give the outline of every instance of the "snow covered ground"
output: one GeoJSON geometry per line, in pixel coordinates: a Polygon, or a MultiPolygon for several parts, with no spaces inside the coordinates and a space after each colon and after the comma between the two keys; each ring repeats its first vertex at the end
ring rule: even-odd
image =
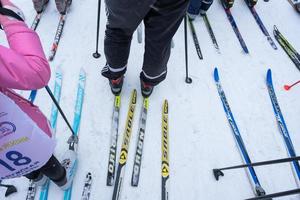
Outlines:
{"type": "MultiPolygon", "coordinates": [[[[213,69],[218,66],[221,82],[252,161],[258,161],[287,157],[287,152],[276,122],[265,82],[266,73],[268,68],[272,69],[275,90],[292,139],[297,153],[300,152],[300,103],[300,86],[296,87],[289,92],[283,91],[283,85],[300,79],[299,72],[278,44],[279,50],[273,50],[259,28],[243,0],[237,0],[232,11],[250,52],[249,56],[244,54],[221,6],[220,2],[216,0],[208,13],[209,18],[221,50],[221,55],[215,51],[202,19],[196,19],[195,25],[204,58],[201,62],[197,56],[192,39],[189,33],[189,58],[190,74],[194,82],[190,86],[184,82],[185,73],[183,24],[174,37],[175,46],[170,57],[168,76],[166,80],[156,88],[150,100],[140,183],[138,188],[131,187],[130,183],[137,136],[138,117],[142,103],[142,97],[138,92],[138,100],[121,199],[136,200],[149,200],[160,199],[161,191],[160,165],[161,161],[161,109],[164,98],[169,100],[170,152],[170,200],[198,200],[203,199],[220,200],[240,200],[254,195],[245,170],[228,171],[218,183],[213,177],[212,168],[243,163],[221,104],[213,78],[213,69]]],[[[113,99],[107,80],[100,75],[100,71],[105,63],[103,52],[103,39],[106,19],[104,6],[102,3],[101,18],[100,46],[102,57],[97,60],[92,57],[95,47],[97,1],[73,1],[63,34],[55,59],[51,64],[53,76],[57,67],[61,68],[64,73],[61,104],[69,119],[73,119],[74,101],[76,96],[78,75],[81,67],[87,72],[87,80],[80,132],[79,153],[79,164],[74,183],[72,199],[80,199],[85,175],[89,170],[93,175],[92,200],[111,200],[113,187],[106,187],[106,178],[110,137],[110,129],[113,99]]],[[[300,15],[295,12],[286,0],[272,0],[267,3],[260,0],[256,8],[270,34],[275,24],[296,49],[300,50],[300,15]]],[[[118,146],[119,155],[131,91],[135,88],[139,90],[139,73],[141,68],[143,55],[143,45],[137,43],[136,35],[134,35],[122,97],[118,146]]],[[[289,163],[271,166],[255,168],[262,187],[269,193],[298,188],[289,163]]],[[[49,5],[37,30],[43,44],[44,50],[48,55],[54,37],[59,17],[53,0],[49,5]]],[[[66,141],[70,133],[60,115],[57,130],[57,142],[56,155],[60,158],[67,147],[66,141]]],[[[28,183],[25,178],[3,181],[17,186],[19,192],[6,199],[17,200],[25,199],[28,183]]],[[[39,90],[36,102],[49,117],[52,102],[44,90],[39,90]]],[[[31,1],[15,0],[16,4],[22,8],[27,18],[26,22],[30,25],[35,15],[31,1]]],[[[49,195],[49,200],[62,199],[64,193],[52,184],[49,195]]],[[[3,32],[1,32],[1,44],[6,43],[3,32]]],[[[297,195],[280,199],[300,199],[297,195]]],[[[53,78],[48,86],[53,87],[53,78]]],[[[27,92],[22,93],[27,96],[27,92]]]]}

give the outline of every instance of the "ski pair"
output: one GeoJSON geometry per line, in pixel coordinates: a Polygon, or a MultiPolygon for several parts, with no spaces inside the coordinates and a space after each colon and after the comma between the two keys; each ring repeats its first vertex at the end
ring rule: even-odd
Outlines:
{"type": "MultiPolygon", "coordinates": [[[[77,95],[75,105],[75,109],[73,125],[73,130],[74,130],[76,134],[78,134],[82,108],[83,102],[84,93],[85,85],[86,75],[83,69],[81,69],[79,77],[78,87],[77,91],[77,95]]],[[[59,69],[56,73],[56,77],[54,91],[54,95],[55,97],[58,101],[59,103],[60,98],[62,83],[62,73],[59,69]]],[[[51,118],[50,122],[53,129],[55,131],[57,119],[58,111],[55,105],[53,105],[52,108],[51,114],[51,118]]],[[[76,151],[78,142],[78,135],[73,136],[73,135],[69,138],[68,142],[70,151],[71,150],[72,150],[76,151]]],[[[50,181],[46,181],[48,182],[42,187],[40,196],[40,200],[47,200],[48,198],[48,193],[50,181]]],[[[27,200],[32,200],[35,198],[36,186],[34,185],[30,185],[26,199],[27,200]]],[[[66,189],[64,196],[64,200],[71,199],[71,197],[72,185],[67,191],[66,189]]],[[[73,173],[75,173],[76,168],[77,164],[77,160],[73,167],[73,173]]],[[[70,166],[65,166],[68,167],[72,167],[70,166]]],[[[74,174],[71,175],[74,176],[74,174]]]]}
{"type": "MultiPolygon", "coordinates": [[[[55,36],[53,43],[51,47],[50,54],[48,58],[49,61],[53,61],[54,57],[55,57],[60,40],[62,35],[65,23],[66,18],[67,16],[67,12],[64,14],[60,14],[59,22],[57,28],[55,36]]],[[[46,3],[44,8],[42,12],[41,13],[37,13],[35,17],[33,23],[32,21],[31,29],[36,30],[39,24],[44,11],[45,11],[46,7],[48,3],[46,3]]]]}
{"type": "MultiPolygon", "coordinates": [[[[125,130],[122,147],[118,166],[116,174],[116,179],[112,199],[119,199],[122,185],[125,171],[125,167],[127,160],[129,146],[131,135],[133,123],[135,108],[136,107],[137,93],[135,89],[132,93],[128,113],[126,123],[125,130]]],[[[136,152],[134,163],[132,178],[132,186],[137,186],[139,181],[140,170],[142,158],[142,153],[145,133],[147,114],[149,102],[148,98],[144,98],[143,103],[138,130],[139,130],[136,152]]],[[[115,100],[114,107],[112,125],[112,134],[110,151],[108,169],[107,181],[107,185],[112,185],[114,184],[116,160],[117,139],[118,135],[118,127],[120,104],[120,96],[115,96],[115,100]]]]}
{"type": "Polygon", "coordinates": [[[296,67],[300,70],[300,55],[295,49],[287,40],[281,33],[275,25],[274,27],[274,31],[273,31],[275,38],[286,53],[294,63],[296,67]]]}

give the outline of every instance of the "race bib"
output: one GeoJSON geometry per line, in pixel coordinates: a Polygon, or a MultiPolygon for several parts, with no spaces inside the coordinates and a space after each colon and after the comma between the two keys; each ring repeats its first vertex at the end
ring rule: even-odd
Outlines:
{"type": "Polygon", "coordinates": [[[55,140],[42,131],[30,117],[20,109],[18,105],[12,100],[0,92],[0,179],[7,179],[22,176],[40,168],[46,163],[54,152],[55,144],[55,140]]]}

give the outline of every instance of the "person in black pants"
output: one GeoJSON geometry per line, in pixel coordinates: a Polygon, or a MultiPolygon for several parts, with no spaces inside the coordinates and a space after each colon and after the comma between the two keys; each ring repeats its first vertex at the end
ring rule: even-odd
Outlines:
{"type": "Polygon", "coordinates": [[[190,2],[187,13],[188,13],[189,19],[194,20],[199,14],[202,15],[206,14],[207,10],[209,9],[213,2],[213,0],[190,0],[190,2]]]}
{"type": "Polygon", "coordinates": [[[143,21],[145,26],[145,49],[143,66],[140,74],[141,88],[143,96],[148,97],[152,93],[153,87],[165,79],[167,74],[167,65],[170,55],[171,41],[179,26],[186,12],[188,0],[106,0],[107,12],[107,21],[104,44],[104,50],[107,62],[106,66],[102,69],[102,75],[109,79],[109,83],[113,94],[117,95],[121,92],[124,76],[127,66],[132,36],[139,24],[143,21]]]}

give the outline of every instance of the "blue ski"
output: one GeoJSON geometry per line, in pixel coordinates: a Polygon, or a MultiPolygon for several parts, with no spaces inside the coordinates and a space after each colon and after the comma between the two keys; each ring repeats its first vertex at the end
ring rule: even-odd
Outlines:
{"type": "MultiPolygon", "coordinates": [[[[77,150],[78,140],[79,125],[80,125],[81,116],[83,104],[85,87],[86,75],[85,71],[82,69],[81,69],[79,77],[79,80],[77,94],[76,100],[75,107],[74,119],[72,128],[76,134],[71,136],[68,141],[69,145],[69,149],[71,149],[75,151],[77,150]]],[[[71,200],[72,188],[72,184],[69,189],[64,192],[64,200],[71,200]]],[[[77,161],[76,161],[73,173],[77,172],[76,171],[77,161]]]]}
{"type": "MultiPolygon", "coordinates": [[[[57,69],[55,76],[55,77],[54,96],[58,103],[60,100],[62,84],[62,81],[63,75],[60,69],[57,69]]],[[[55,134],[56,131],[56,126],[57,122],[58,110],[54,103],[52,106],[50,122],[52,129],[55,134]]],[[[48,198],[48,194],[50,181],[48,180],[44,186],[42,186],[39,199],[42,200],[47,200],[48,198]]]]}
{"type": "MultiPolygon", "coordinates": [[[[229,105],[219,79],[218,70],[219,69],[215,68],[214,73],[214,77],[218,92],[221,99],[226,116],[231,127],[236,141],[239,149],[241,153],[243,159],[246,164],[250,164],[251,162],[250,158],[247,151],[241,135],[229,105]]],[[[255,195],[259,196],[263,196],[265,195],[265,191],[264,190],[261,186],[255,171],[253,167],[248,167],[249,174],[252,179],[252,182],[250,179],[250,182],[254,184],[255,195]]]]}
{"type": "MultiPolygon", "coordinates": [[[[269,95],[271,100],[275,115],[278,126],[285,142],[286,147],[289,155],[291,157],[295,157],[296,155],[296,153],[293,145],[284,119],[277,99],[273,85],[272,78],[272,73],[270,69],[267,72],[266,82],[268,89],[269,95]]],[[[293,164],[296,173],[299,180],[300,180],[300,167],[298,162],[294,160],[293,164]]]]}
{"type": "Polygon", "coordinates": [[[245,42],[241,34],[233,17],[231,13],[230,9],[226,9],[224,8],[225,11],[228,19],[237,37],[239,41],[241,46],[246,54],[250,53],[249,52],[245,42]]]}

